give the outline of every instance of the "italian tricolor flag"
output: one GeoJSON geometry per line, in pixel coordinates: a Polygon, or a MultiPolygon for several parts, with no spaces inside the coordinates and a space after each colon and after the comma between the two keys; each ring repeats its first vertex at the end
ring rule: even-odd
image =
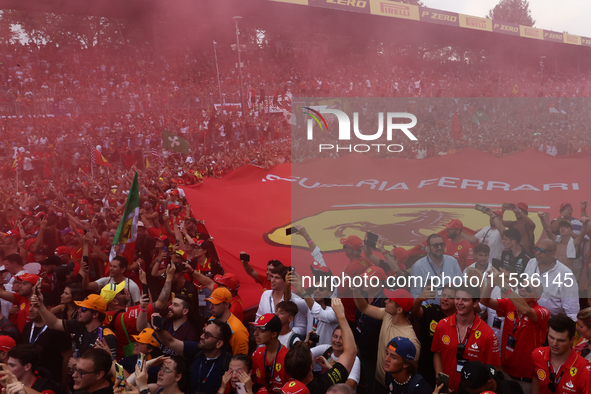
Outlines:
{"type": "Polygon", "coordinates": [[[134,257],[135,245],[137,239],[137,235],[139,216],[139,198],[138,175],[136,171],[128,196],[124,212],[115,235],[112,246],[109,258],[111,262],[116,256],[115,246],[120,245],[120,254],[127,258],[128,262],[131,263],[134,257]]]}

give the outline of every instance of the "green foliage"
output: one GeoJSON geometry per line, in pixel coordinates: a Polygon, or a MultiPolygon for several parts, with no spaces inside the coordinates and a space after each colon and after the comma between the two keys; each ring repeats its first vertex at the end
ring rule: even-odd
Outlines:
{"type": "Polygon", "coordinates": [[[489,11],[488,17],[492,19],[512,23],[533,27],[536,21],[532,18],[529,6],[529,2],[526,0],[501,0],[494,8],[489,11]]]}

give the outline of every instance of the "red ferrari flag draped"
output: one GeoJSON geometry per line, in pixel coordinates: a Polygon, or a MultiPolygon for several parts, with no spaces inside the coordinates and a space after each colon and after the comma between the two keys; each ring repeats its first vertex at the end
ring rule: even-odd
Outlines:
{"type": "MultiPolygon", "coordinates": [[[[389,159],[375,160],[359,155],[349,155],[336,160],[309,160],[298,164],[277,166],[269,170],[253,167],[243,167],[221,179],[211,179],[195,188],[185,187],[188,202],[193,206],[199,219],[207,220],[209,233],[215,237],[215,245],[222,264],[228,272],[243,273],[238,252],[245,251],[251,255],[251,264],[263,276],[268,260],[277,259],[288,265],[293,262],[299,272],[306,275],[313,260],[305,240],[296,234],[287,236],[285,230],[296,224],[302,225],[324,254],[324,259],[334,274],[340,274],[348,260],[344,255],[340,238],[355,234],[363,239],[368,230],[385,237],[386,250],[391,250],[396,245],[409,251],[425,240],[429,234],[440,232],[451,219],[460,219],[467,228],[477,231],[489,224],[489,217],[475,210],[476,202],[496,209],[503,204],[524,202],[529,205],[529,217],[536,225],[534,233],[537,241],[543,233],[537,212],[544,211],[553,218],[558,216],[561,203],[570,202],[575,207],[577,201],[588,200],[591,192],[586,169],[591,167],[591,157],[578,156],[554,158],[533,149],[497,158],[480,151],[465,149],[460,154],[432,157],[422,160],[389,159]]],[[[241,275],[241,294],[246,307],[257,304],[262,290],[248,275],[241,275]]],[[[504,220],[514,220],[513,212],[505,212],[504,220]]]]}
{"type": "Polygon", "coordinates": [[[99,151],[95,148],[93,148],[94,163],[100,166],[104,166],[112,168],[112,166],[99,151]]]}

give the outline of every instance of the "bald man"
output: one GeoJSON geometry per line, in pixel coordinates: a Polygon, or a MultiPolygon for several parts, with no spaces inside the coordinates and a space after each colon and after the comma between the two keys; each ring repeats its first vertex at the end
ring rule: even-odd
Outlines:
{"type": "Polygon", "coordinates": [[[579,302],[579,294],[578,285],[572,270],[562,263],[556,257],[556,242],[549,239],[539,240],[534,249],[535,258],[530,260],[527,265],[524,272],[527,276],[527,279],[531,281],[533,274],[539,279],[544,290],[538,303],[549,310],[552,316],[563,313],[576,322],[577,320],[576,316],[580,309],[579,302]]]}

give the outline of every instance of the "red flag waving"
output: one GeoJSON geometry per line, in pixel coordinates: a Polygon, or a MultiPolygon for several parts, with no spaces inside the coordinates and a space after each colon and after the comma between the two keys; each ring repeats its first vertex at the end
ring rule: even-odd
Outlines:
{"type": "Polygon", "coordinates": [[[104,166],[112,168],[112,166],[96,148],[94,148],[94,163],[100,166],[104,166]]]}

